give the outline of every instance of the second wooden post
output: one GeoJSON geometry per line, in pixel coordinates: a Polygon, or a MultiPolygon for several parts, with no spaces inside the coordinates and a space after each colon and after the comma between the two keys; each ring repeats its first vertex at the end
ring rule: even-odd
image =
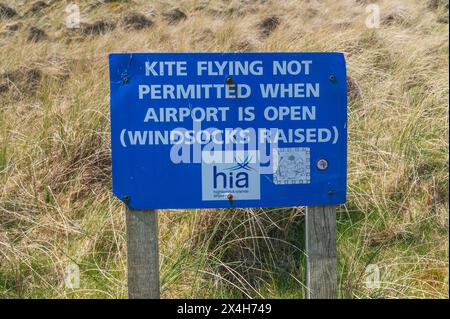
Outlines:
{"type": "Polygon", "coordinates": [[[336,214],[334,206],[312,206],[306,208],[306,220],[305,224],[307,263],[307,295],[308,299],[333,299],[337,298],[337,287],[336,232],[336,214]]]}

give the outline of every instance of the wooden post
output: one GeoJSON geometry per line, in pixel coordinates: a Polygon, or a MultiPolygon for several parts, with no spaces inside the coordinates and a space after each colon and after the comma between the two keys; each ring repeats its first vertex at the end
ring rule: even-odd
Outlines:
{"type": "Polygon", "coordinates": [[[130,299],[160,299],[160,293],[159,258],[158,245],[158,226],[157,213],[155,210],[149,211],[138,211],[126,209],[127,250],[128,286],[128,295],[130,299]]]}
{"type": "Polygon", "coordinates": [[[306,241],[307,265],[307,299],[337,299],[336,240],[336,214],[334,206],[312,206],[306,208],[306,227],[305,231],[306,241]]]}

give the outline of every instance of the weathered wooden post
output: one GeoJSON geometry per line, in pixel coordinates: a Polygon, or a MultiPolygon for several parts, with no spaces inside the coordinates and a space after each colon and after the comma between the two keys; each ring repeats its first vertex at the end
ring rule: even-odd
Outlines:
{"type": "Polygon", "coordinates": [[[160,299],[160,294],[158,234],[158,219],[157,210],[147,211],[130,210],[126,207],[127,252],[128,272],[128,294],[130,299],[160,299]]]}
{"type": "Polygon", "coordinates": [[[336,241],[336,216],[335,207],[331,206],[311,206],[306,208],[305,228],[306,240],[307,266],[307,299],[333,299],[337,298],[336,241]]]}

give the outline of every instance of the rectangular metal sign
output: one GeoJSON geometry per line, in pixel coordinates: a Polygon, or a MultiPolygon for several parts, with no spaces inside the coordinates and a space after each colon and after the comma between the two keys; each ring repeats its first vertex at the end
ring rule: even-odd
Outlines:
{"type": "Polygon", "coordinates": [[[132,209],[259,207],[331,205],[344,203],[346,199],[347,139],[347,94],[345,61],[342,53],[116,53],[109,56],[110,69],[111,134],[113,193],[132,209]]]}

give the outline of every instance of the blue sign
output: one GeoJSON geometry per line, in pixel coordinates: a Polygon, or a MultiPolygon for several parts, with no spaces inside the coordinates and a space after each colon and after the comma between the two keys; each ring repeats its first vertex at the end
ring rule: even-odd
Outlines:
{"type": "Polygon", "coordinates": [[[345,60],[342,53],[122,53],[110,55],[111,136],[113,193],[132,209],[163,209],[335,205],[346,201],[347,136],[347,96],[345,60]]]}

